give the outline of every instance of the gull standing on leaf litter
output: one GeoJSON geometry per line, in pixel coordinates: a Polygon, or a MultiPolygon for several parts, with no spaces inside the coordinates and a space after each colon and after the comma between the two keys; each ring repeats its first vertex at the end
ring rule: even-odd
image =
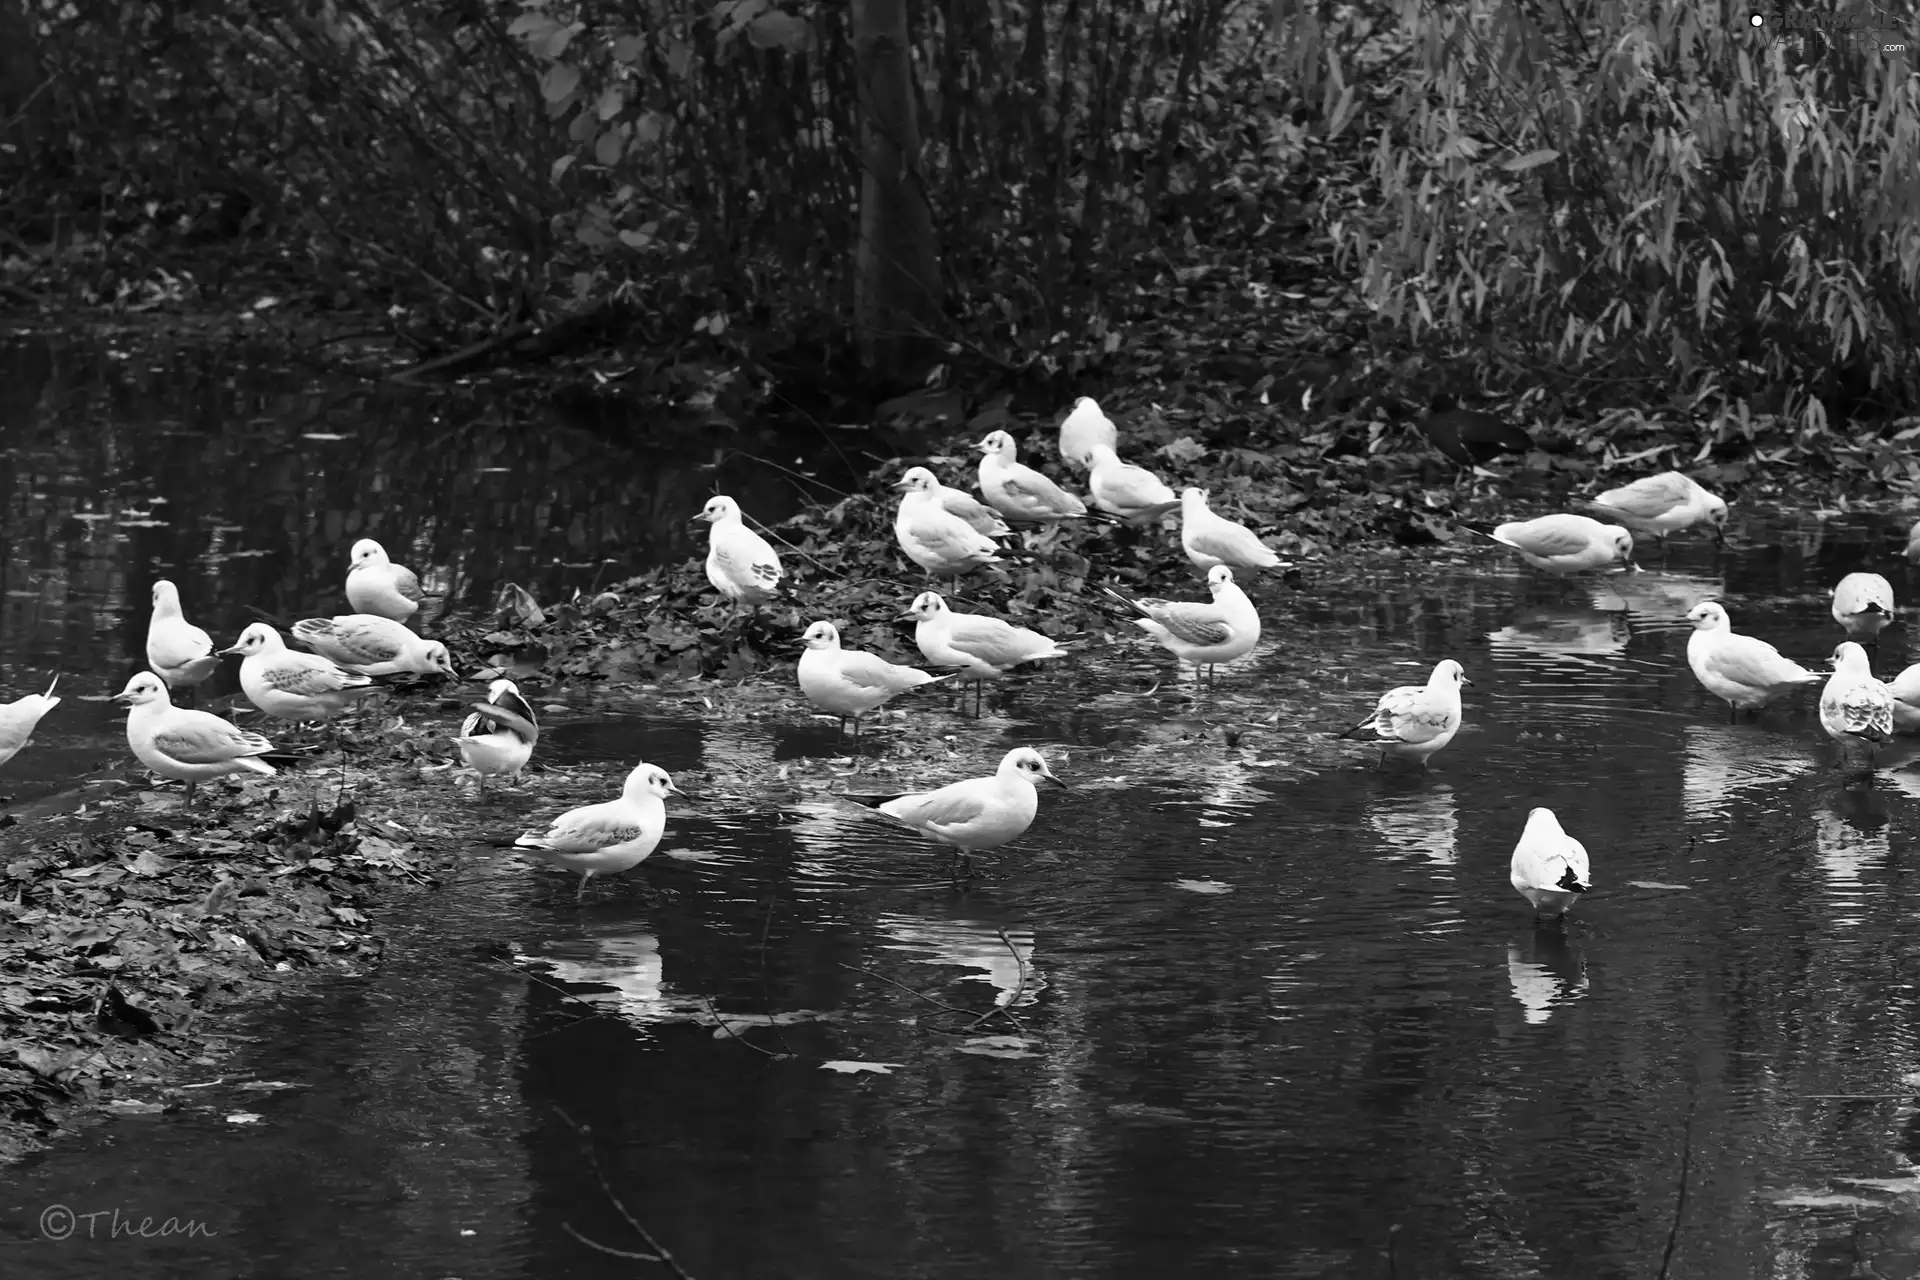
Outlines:
{"type": "Polygon", "coordinates": [[[1037,813],[1037,781],[1047,780],[1064,789],[1067,785],[1052,774],[1042,756],[1032,748],[1015,748],[1005,755],[993,776],[966,779],[929,792],[886,797],[846,797],[880,812],[953,849],[956,878],[972,875],[971,854],[1005,845],[1026,832],[1037,813]]]}
{"type": "Polygon", "coordinates": [[[1181,540],[1188,559],[1204,572],[1220,564],[1251,570],[1282,566],[1280,557],[1245,526],[1217,515],[1208,507],[1206,491],[1188,486],[1180,494],[1182,511],[1181,540]]]}
{"type": "Polygon", "coordinates": [[[852,719],[855,743],[859,740],[860,716],[901,693],[931,683],[951,678],[892,663],[872,653],[842,649],[837,627],[823,619],[810,625],[802,636],[806,647],[798,662],[797,677],[801,691],[813,703],[839,718],[843,733],[847,720],[852,719]]]}
{"type": "Polygon", "coordinates": [[[1567,574],[1605,569],[1618,565],[1632,568],[1633,538],[1627,529],[1575,514],[1560,513],[1497,525],[1490,533],[1474,530],[1514,550],[1529,564],[1552,573],[1567,574]]]}
{"type": "Polygon", "coordinates": [[[170,580],[160,579],[153,584],[151,595],[152,609],[146,641],[146,655],[149,667],[173,689],[190,689],[205,681],[221,664],[214,652],[212,639],[206,631],[187,622],[183,615],[177,589],[170,580]]]}
{"type": "Polygon", "coordinates": [[[1102,591],[1142,615],[1131,621],[1182,660],[1196,665],[1196,681],[1205,666],[1208,684],[1212,684],[1214,664],[1231,662],[1252,651],[1261,634],[1261,623],[1256,609],[1243,590],[1234,582],[1232,569],[1223,564],[1208,570],[1207,582],[1212,598],[1208,603],[1172,602],[1156,599],[1133,599],[1107,586],[1102,591]]]}
{"type": "Polygon", "coordinates": [[[937,496],[942,509],[965,522],[977,533],[992,538],[1009,536],[1012,531],[995,510],[964,490],[941,483],[930,469],[922,466],[909,469],[893,487],[906,489],[905,481],[912,480],[932,489],[937,496]]]}
{"type": "Polygon", "coordinates": [[[1424,768],[1429,758],[1451,742],[1462,722],[1461,686],[1471,684],[1459,662],[1448,658],[1436,664],[1425,686],[1402,686],[1391,689],[1380,697],[1373,714],[1338,736],[1346,739],[1371,726],[1381,747],[1380,765],[1390,757],[1407,760],[1424,768]]]}
{"type": "Polygon", "coordinates": [[[1849,639],[1860,641],[1877,648],[1877,636],[1893,620],[1894,600],[1892,588],[1887,579],[1879,574],[1856,572],[1845,575],[1832,591],[1832,616],[1844,629],[1849,639]]]}
{"type": "Polygon", "coordinates": [[[514,841],[514,847],[530,849],[536,857],[552,865],[581,873],[575,899],[583,897],[588,881],[596,874],[606,875],[622,873],[644,861],[656,848],[665,832],[665,795],[681,794],[666,771],[642,762],[627,777],[619,799],[572,809],[555,818],[544,832],[524,834],[514,841]]]}
{"type": "Polygon", "coordinates": [[[372,539],[362,539],[353,544],[345,592],[350,605],[357,613],[372,614],[403,623],[418,610],[424,597],[417,577],[412,570],[393,563],[380,543],[372,539]]]}
{"type": "Polygon", "coordinates": [[[1181,506],[1181,499],[1150,470],[1121,460],[1111,445],[1096,443],[1089,447],[1089,492],[1095,507],[1129,524],[1147,524],[1181,506]]]}
{"type": "Polygon", "coordinates": [[[276,718],[294,721],[328,720],[377,688],[368,676],[342,668],[328,658],[288,649],[278,631],[266,623],[254,623],[245,628],[234,645],[220,653],[243,655],[240,673],[241,689],[256,708],[276,718]]]}
{"type": "Polygon", "coordinates": [[[730,496],[718,495],[708,500],[694,522],[709,522],[709,548],[704,567],[709,581],[726,599],[738,606],[742,601],[754,610],[777,594],[783,570],[776,552],[765,539],[745,526],[741,509],[730,496]]]}
{"type": "Polygon", "coordinates": [[[1865,649],[1853,641],[1843,641],[1833,652],[1833,673],[1828,679],[1819,701],[1819,719],[1824,731],[1840,746],[1844,759],[1862,758],[1870,767],[1875,746],[1885,743],[1893,733],[1893,696],[1887,685],[1873,677],[1865,649]]]}
{"type": "Polygon", "coordinates": [[[45,694],[29,694],[6,704],[0,704],[0,765],[5,764],[26,746],[39,721],[63,700],[53,694],[59,678],[56,673],[45,694]]]}
{"type": "Polygon", "coordinates": [[[1003,676],[1014,666],[1030,661],[1067,656],[1066,651],[1042,634],[990,616],[952,613],[941,595],[930,590],[917,596],[904,616],[916,619],[915,643],[930,664],[960,668],[961,679],[978,682],[1003,676]]]}
{"type": "Polygon", "coordinates": [[[1891,710],[1895,732],[1905,734],[1920,733],[1920,664],[1912,664],[1887,683],[1893,699],[1891,710]]]}
{"type": "Polygon", "coordinates": [[[1704,521],[1710,523],[1715,540],[1724,541],[1728,507],[1726,502],[1680,472],[1669,471],[1600,493],[1587,505],[1636,534],[1645,534],[1660,539],[1704,521]]]}
{"type": "Polygon", "coordinates": [[[1753,637],[1734,633],[1725,607],[1716,601],[1703,601],[1684,616],[1694,629],[1687,646],[1688,663],[1700,683],[1709,693],[1728,702],[1730,724],[1742,709],[1758,710],[1792,687],[1819,683],[1824,677],[1783,656],[1773,645],[1753,637]]]}
{"type": "Polygon", "coordinates": [[[981,565],[999,563],[997,544],[941,505],[938,482],[926,468],[914,468],[892,487],[904,490],[893,524],[897,542],[905,554],[930,575],[957,577],[981,565]]]}
{"type": "Polygon", "coordinates": [[[1049,478],[1017,460],[1017,447],[1009,433],[996,429],[975,446],[983,455],[978,468],[978,485],[986,501],[1010,523],[1036,524],[1086,516],[1089,510],[1081,500],[1068,493],[1049,478]]]}
{"type": "Polygon", "coordinates": [[[423,639],[403,624],[375,614],[358,614],[298,620],[292,628],[293,635],[317,653],[345,668],[370,677],[405,674],[457,676],[445,643],[423,639]]]}
{"type": "Polygon", "coordinates": [[[1092,446],[1099,445],[1111,450],[1117,450],[1118,438],[1117,428],[1092,397],[1081,396],[1076,399],[1073,407],[1060,424],[1058,448],[1062,459],[1071,465],[1087,470],[1093,464],[1092,446]]]}
{"type": "Polygon", "coordinates": [[[1536,918],[1561,919],[1580,895],[1591,888],[1588,852],[1580,842],[1566,833],[1550,809],[1538,806],[1530,811],[1527,824],[1512,854],[1509,881],[1534,907],[1536,918]]]}
{"type": "Polygon", "coordinates": [[[276,768],[257,757],[274,750],[272,744],[259,734],[243,730],[219,716],[202,711],[172,706],[165,682],[153,672],[137,673],[113,700],[130,708],[126,723],[127,742],[134,755],[155,775],[186,783],[185,799],[192,801],[198,781],[241,773],[275,776],[276,768]]]}
{"type": "Polygon", "coordinates": [[[470,704],[473,710],[461,724],[459,735],[454,740],[466,764],[477,772],[480,790],[483,794],[488,776],[505,776],[516,780],[527,763],[538,740],[538,725],[534,710],[511,679],[497,678],[490,683],[488,701],[470,704]]]}

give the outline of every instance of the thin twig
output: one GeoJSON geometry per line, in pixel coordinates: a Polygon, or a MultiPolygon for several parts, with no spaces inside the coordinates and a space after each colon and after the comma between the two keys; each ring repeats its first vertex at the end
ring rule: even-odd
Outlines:
{"type": "Polygon", "coordinates": [[[563,1220],[560,1225],[565,1232],[580,1242],[599,1252],[613,1256],[636,1260],[655,1262],[663,1261],[658,1255],[622,1250],[592,1240],[573,1227],[571,1223],[563,1220]]]}
{"type": "Polygon", "coordinates": [[[1837,1094],[1806,1094],[1788,1095],[1804,1099],[1827,1100],[1896,1100],[1920,1097],[1920,1093],[1909,1091],[1898,1093],[1837,1094]]]}
{"type": "Polygon", "coordinates": [[[665,1247],[660,1244],[632,1214],[611,1187],[602,1169],[591,1141],[590,1130],[576,1122],[560,1107],[554,1105],[553,1110],[576,1135],[589,1167],[603,1192],[628,1224],[658,1256],[658,1260],[668,1267],[681,1280],[694,1280],[665,1247]]]}
{"type": "MultiPolygon", "coordinates": [[[[821,488],[842,498],[850,497],[851,495],[815,478],[749,452],[735,448],[731,450],[732,454],[784,473],[796,479],[821,488]]],[[[819,506],[810,495],[802,494],[810,505],[819,506]]]]}
{"type": "MultiPolygon", "coordinates": [[[[774,911],[779,899],[776,894],[770,899],[759,942],[759,986],[762,1006],[771,1010],[772,1003],[768,990],[767,961],[767,943],[774,911]]],[[[783,1032],[777,1023],[770,1025],[789,1056],[798,1056],[786,1040],[783,1032]]]]}
{"type": "Polygon", "coordinates": [[[701,999],[720,1028],[736,1041],[766,1056],[777,1059],[787,1055],[778,1054],[751,1043],[738,1035],[717,1012],[710,998],[703,993],[701,999]]]}
{"type": "Polygon", "coordinates": [[[1690,1095],[1689,1105],[1683,1132],[1683,1152],[1674,1215],[1659,1274],[1659,1280],[1667,1280],[1670,1266],[1677,1246],[1682,1217],[1686,1203],[1689,1183],[1692,1149],[1691,1134],[1698,1094],[1698,1086],[1696,1082],[1690,1095]]]}
{"type": "Polygon", "coordinates": [[[916,990],[909,986],[881,973],[842,962],[836,962],[841,968],[880,980],[889,984],[945,1011],[969,1016],[974,1014],[975,1010],[964,1008],[946,1003],[916,990]]]}
{"type": "Polygon", "coordinates": [[[996,932],[1000,940],[1007,948],[1015,960],[1019,975],[1019,979],[1005,1006],[997,1005],[981,1014],[963,1030],[970,1032],[982,1022],[997,1013],[1004,1014],[1018,1032],[1024,1035],[1026,1030],[1012,1011],[1026,987],[1029,973],[1028,965],[1022,958],[1004,928],[997,928],[996,932]]]}

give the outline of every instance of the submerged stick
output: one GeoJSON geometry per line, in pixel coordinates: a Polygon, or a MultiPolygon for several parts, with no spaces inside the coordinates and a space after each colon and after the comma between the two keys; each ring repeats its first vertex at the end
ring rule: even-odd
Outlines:
{"type": "MultiPolygon", "coordinates": [[[[590,1130],[576,1122],[560,1107],[554,1106],[553,1111],[575,1134],[588,1165],[604,1194],[628,1224],[657,1256],[650,1259],[661,1262],[680,1280],[695,1280],[631,1213],[609,1183],[601,1167],[590,1139],[590,1130]]],[[[594,1244],[568,1227],[570,1233],[590,1244],[594,1244]]],[[[616,1252],[595,1243],[594,1247],[609,1252],[616,1252]]]]}

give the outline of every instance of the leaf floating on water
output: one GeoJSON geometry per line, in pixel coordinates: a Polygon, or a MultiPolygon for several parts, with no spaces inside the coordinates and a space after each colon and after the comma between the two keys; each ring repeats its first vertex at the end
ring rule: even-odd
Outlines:
{"type": "Polygon", "coordinates": [[[1799,1208],[1882,1208],[1883,1202],[1868,1199],[1863,1197],[1838,1193],[1824,1193],[1788,1191],[1763,1194],[1765,1198],[1782,1207],[1799,1208]]]}
{"type": "Polygon", "coordinates": [[[1038,1056],[1031,1048],[1038,1042],[1019,1036],[995,1035],[970,1039],[953,1047],[956,1052],[996,1058],[1010,1059],[1031,1058],[1038,1056]]]}
{"type": "Polygon", "coordinates": [[[347,434],[328,432],[313,432],[302,434],[301,438],[307,440],[332,442],[343,441],[354,438],[347,434]]]}
{"type": "Polygon", "coordinates": [[[892,1074],[894,1069],[905,1064],[856,1061],[848,1060],[834,1060],[821,1063],[823,1069],[846,1074],[866,1073],[883,1074],[892,1074]]]}
{"type": "Polygon", "coordinates": [[[275,1081],[256,1081],[239,1082],[234,1087],[239,1090],[264,1092],[308,1088],[312,1086],[306,1083],[275,1081]]]}
{"type": "Polygon", "coordinates": [[[256,1113],[236,1112],[230,1114],[225,1117],[227,1123],[239,1125],[247,1125],[261,1123],[262,1117],[256,1113]]]}
{"type": "Polygon", "coordinates": [[[1646,889],[1657,890],[1685,891],[1689,890],[1691,886],[1679,884],[1674,884],[1652,881],[1631,880],[1626,882],[1629,886],[1646,889]]]}
{"type": "Polygon", "coordinates": [[[1899,1194],[1920,1194],[1920,1177],[1886,1178],[1861,1178],[1839,1177],[1836,1181],[1850,1185],[1873,1188],[1899,1194]]]}
{"type": "Polygon", "coordinates": [[[149,1115],[163,1113],[168,1109],[166,1103],[148,1102],[131,1099],[112,1099],[107,1102],[106,1109],[115,1115],[149,1115]]]}
{"type": "Polygon", "coordinates": [[[781,1026],[811,1021],[831,1021],[837,1016],[829,1011],[796,1010],[773,1014],[728,1014],[716,1015],[709,1013],[694,1017],[690,1020],[700,1025],[712,1025],[722,1027],[723,1031],[727,1027],[781,1026]]]}
{"type": "Polygon", "coordinates": [[[1195,880],[1184,879],[1171,882],[1174,888],[1190,892],[1204,894],[1225,894],[1233,891],[1233,887],[1227,883],[1211,880],[1195,880]]]}
{"type": "Polygon", "coordinates": [[[689,862],[715,864],[728,862],[729,858],[715,853],[682,848],[661,851],[660,856],[667,857],[689,862]]]}

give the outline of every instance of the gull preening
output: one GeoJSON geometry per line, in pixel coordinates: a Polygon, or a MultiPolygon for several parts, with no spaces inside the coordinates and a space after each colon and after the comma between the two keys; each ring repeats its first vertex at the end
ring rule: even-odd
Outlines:
{"type": "Polygon", "coordinates": [[[770,544],[756,532],[747,528],[739,505],[728,496],[718,495],[708,500],[694,521],[709,523],[709,543],[705,566],[707,579],[729,602],[754,608],[776,596],[783,573],[779,557],[770,544]]]}
{"type": "Polygon", "coordinates": [[[815,705],[840,718],[842,731],[851,719],[855,744],[859,740],[860,716],[902,693],[952,676],[935,676],[913,667],[892,663],[872,653],[843,649],[837,627],[823,619],[809,626],[802,637],[806,647],[797,665],[797,679],[803,694],[815,705]]]}
{"type": "Polygon", "coordinates": [[[166,683],[154,672],[137,673],[113,700],[130,708],[126,723],[127,742],[134,755],[155,775],[186,783],[186,799],[191,800],[200,781],[241,773],[271,776],[278,772],[272,765],[258,758],[274,749],[269,740],[208,712],[172,706],[166,683]]]}
{"type": "Polygon", "coordinates": [[[472,711],[462,723],[454,741],[465,763],[477,772],[479,790],[484,793],[488,776],[505,776],[516,780],[529,760],[539,734],[536,714],[512,680],[498,677],[490,683],[488,701],[470,704],[472,711]]]}
{"type": "Polygon", "coordinates": [[[1071,465],[1086,469],[1092,465],[1092,446],[1101,445],[1111,450],[1117,449],[1118,437],[1117,428],[1092,397],[1081,396],[1075,400],[1073,408],[1060,423],[1058,448],[1062,459],[1071,465]]]}
{"type": "Polygon", "coordinates": [[[1688,663],[1702,686],[1711,694],[1728,702],[1730,723],[1741,710],[1759,710],[1790,688],[1818,683],[1824,677],[1781,655],[1773,645],[1754,637],[1734,633],[1726,609],[1719,602],[1709,601],[1697,605],[1684,616],[1694,629],[1687,646],[1688,663]]]}
{"type": "Polygon", "coordinates": [[[1010,523],[1039,524],[1088,515],[1086,505],[1043,474],[1017,461],[1017,446],[1009,433],[996,429],[975,446],[983,455],[978,467],[978,484],[984,499],[1010,523]]]}
{"type": "Polygon", "coordinates": [[[582,898],[592,876],[617,874],[640,864],[656,849],[665,831],[665,795],[681,794],[668,773],[657,767],[643,762],[630,772],[617,799],[572,809],[554,818],[544,832],[524,834],[514,841],[514,847],[527,849],[548,864],[581,873],[575,899],[582,898]]]}
{"type": "Polygon", "coordinates": [[[1891,584],[1880,574],[1856,572],[1845,575],[1833,589],[1831,613],[1850,639],[1876,646],[1879,633],[1893,620],[1894,598],[1891,584]]]}
{"type": "Polygon", "coordinates": [[[1575,514],[1557,513],[1523,521],[1505,522],[1485,535],[1515,551],[1526,563],[1558,575],[1606,569],[1616,566],[1632,567],[1633,537],[1627,529],[1575,514]]]}
{"type": "Polygon", "coordinates": [[[954,851],[956,879],[971,875],[971,854],[999,847],[1025,834],[1037,812],[1036,784],[1043,779],[1063,788],[1067,785],[1051,773],[1043,757],[1034,749],[1022,747],[1007,752],[993,776],[965,779],[929,792],[886,797],[847,797],[893,818],[954,851]]]}
{"type": "Polygon", "coordinates": [[[1887,685],[1873,677],[1866,651],[1854,641],[1844,641],[1833,650],[1833,672],[1826,682],[1819,703],[1819,719],[1823,729],[1840,746],[1844,761],[1864,764],[1870,767],[1874,748],[1886,742],[1894,732],[1893,696],[1887,685]]]}
{"type": "Polygon", "coordinates": [[[926,660],[936,666],[959,668],[960,677],[978,682],[1003,676],[1014,666],[1030,661],[1067,656],[1065,650],[1041,633],[988,616],[953,613],[940,594],[928,590],[915,598],[905,616],[916,619],[915,642],[926,660]]]}
{"type": "Polygon", "coordinates": [[[56,673],[45,694],[30,694],[0,706],[0,764],[5,764],[26,746],[39,721],[63,700],[53,694],[59,678],[56,673]]]}
{"type": "Polygon", "coordinates": [[[1460,686],[1471,684],[1459,662],[1447,658],[1437,663],[1425,685],[1396,687],[1381,695],[1373,713],[1339,736],[1349,738],[1370,726],[1381,748],[1380,764],[1389,758],[1402,759],[1425,767],[1430,757],[1449,744],[1460,727],[1463,713],[1460,686]]]}
{"type": "Polygon", "coordinates": [[[370,538],[357,541],[352,547],[345,591],[350,606],[358,613],[377,615],[403,623],[418,610],[424,598],[417,576],[412,570],[393,563],[380,543],[370,538]]]}
{"type": "Polygon", "coordinates": [[[1727,503],[1684,474],[1671,470],[1601,493],[1588,503],[1603,515],[1636,534],[1646,534],[1660,539],[1705,521],[1710,524],[1716,539],[1724,539],[1724,527],[1728,513],[1727,503]]]}
{"type": "Polygon", "coordinates": [[[1588,853],[1581,843],[1566,833],[1550,809],[1538,806],[1530,811],[1527,823],[1513,853],[1510,866],[1510,882],[1532,904],[1537,918],[1559,919],[1591,885],[1588,853]]]}
{"type": "Polygon", "coordinates": [[[944,510],[964,521],[979,534],[993,538],[1009,536],[1012,531],[996,511],[965,490],[945,485],[928,467],[918,466],[908,470],[894,487],[905,488],[904,480],[914,480],[922,487],[930,487],[944,510]]]}
{"type": "Polygon", "coordinates": [[[1088,485],[1090,495],[1096,508],[1129,524],[1146,524],[1181,506],[1181,500],[1161,479],[1147,469],[1121,460],[1111,445],[1097,442],[1088,447],[1089,469],[1088,485]]]}
{"type": "Polygon", "coordinates": [[[173,689],[189,689],[205,681],[220,665],[210,634],[184,619],[177,589],[171,581],[162,579],[155,582],[151,591],[151,613],[146,642],[146,655],[149,667],[173,689]]]}
{"type": "Polygon", "coordinates": [[[1208,507],[1206,491],[1190,486],[1181,491],[1181,543],[1190,561],[1204,572],[1222,564],[1237,568],[1252,570],[1281,566],[1280,557],[1245,526],[1218,515],[1208,507]]]}
{"type": "Polygon", "coordinates": [[[297,620],[291,633],[315,652],[343,667],[371,677],[400,674],[441,675],[453,678],[456,674],[445,643],[424,639],[403,624],[375,614],[355,614],[297,620]]]}
{"type": "Polygon", "coordinates": [[[925,468],[913,468],[892,486],[903,490],[894,525],[896,540],[904,553],[930,575],[954,577],[985,564],[999,563],[997,544],[966,521],[943,506],[937,479],[925,468]]]}
{"type": "Polygon", "coordinates": [[[1108,586],[1102,588],[1107,594],[1141,615],[1132,621],[1180,659],[1195,665],[1197,678],[1204,666],[1210,684],[1214,664],[1231,662],[1252,651],[1261,634],[1260,619],[1253,603],[1234,581],[1232,569],[1222,563],[1207,571],[1207,584],[1212,597],[1210,602],[1173,602],[1157,599],[1133,599],[1108,586]]]}
{"type": "Polygon", "coordinates": [[[256,708],[276,718],[297,721],[327,720],[377,688],[367,675],[346,670],[328,658],[288,649],[278,631],[266,623],[253,623],[243,630],[234,645],[220,653],[243,655],[239,676],[242,690],[256,708]]]}

